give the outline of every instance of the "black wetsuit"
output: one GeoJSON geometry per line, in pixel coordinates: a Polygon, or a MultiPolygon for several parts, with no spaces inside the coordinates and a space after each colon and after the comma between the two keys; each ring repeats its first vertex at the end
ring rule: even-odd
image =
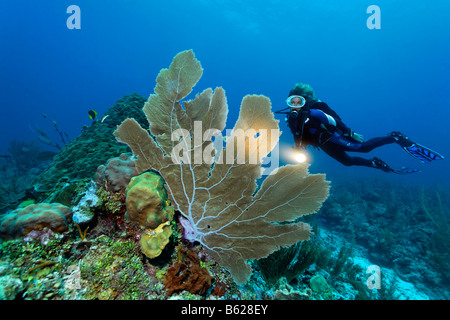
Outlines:
{"type": "Polygon", "coordinates": [[[359,157],[348,156],[347,151],[366,153],[378,147],[395,142],[394,138],[390,136],[373,138],[367,141],[362,142],[358,142],[352,139],[352,130],[344,124],[338,114],[325,103],[316,101],[311,101],[301,108],[301,112],[296,116],[291,112],[288,116],[287,122],[289,127],[294,135],[294,139],[297,147],[311,145],[319,147],[329,155],[344,165],[349,166],[353,165],[373,167],[372,160],[359,157]]]}

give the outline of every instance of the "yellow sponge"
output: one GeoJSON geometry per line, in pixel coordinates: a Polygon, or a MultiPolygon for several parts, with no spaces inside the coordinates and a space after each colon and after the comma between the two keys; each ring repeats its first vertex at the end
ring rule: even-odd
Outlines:
{"type": "Polygon", "coordinates": [[[161,223],[172,220],[174,213],[174,209],[169,205],[163,179],[155,173],[147,172],[132,178],[126,189],[127,194],[126,199],[126,203],[128,219],[139,223],[144,228],[156,229],[161,223]]]}
{"type": "Polygon", "coordinates": [[[149,229],[145,230],[141,237],[140,243],[141,247],[141,251],[149,258],[154,258],[160,255],[165,246],[169,243],[170,236],[172,235],[172,230],[170,224],[170,220],[158,226],[155,230],[149,229]]]}
{"type": "Polygon", "coordinates": [[[164,248],[169,242],[170,237],[172,234],[172,229],[170,224],[174,215],[174,210],[167,197],[167,193],[164,187],[164,181],[157,173],[147,172],[132,178],[126,189],[127,194],[126,201],[128,219],[139,223],[144,230],[140,240],[141,250],[147,257],[152,258],[159,256],[164,248]]]}

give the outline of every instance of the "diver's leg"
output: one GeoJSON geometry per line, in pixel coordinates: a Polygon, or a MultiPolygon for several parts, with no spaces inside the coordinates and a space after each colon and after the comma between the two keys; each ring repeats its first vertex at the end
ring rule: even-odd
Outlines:
{"type": "Polygon", "coordinates": [[[380,159],[375,157],[371,159],[367,159],[359,157],[353,157],[348,155],[342,147],[342,146],[331,143],[326,143],[325,145],[321,146],[322,150],[326,152],[330,156],[342,164],[346,166],[352,166],[354,165],[359,166],[363,166],[380,169],[386,172],[391,172],[393,171],[385,162],[380,159]]]}
{"type": "Polygon", "coordinates": [[[348,150],[351,151],[366,153],[369,152],[376,148],[383,146],[383,145],[395,143],[397,141],[391,136],[387,136],[385,137],[379,137],[373,138],[362,143],[361,147],[358,149],[348,150]]]}
{"type": "Polygon", "coordinates": [[[371,160],[362,158],[360,157],[355,157],[349,156],[341,146],[331,143],[325,143],[327,144],[321,146],[321,149],[325,152],[330,156],[341,163],[342,164],[346,166],[352,166],[354,165],[359,166],[363,166],[372,167],[373,165],[371,160]]]}
{"type": "Polygon", "coordinates": [[[391,136],[373,138],[367,141],[363,142],[357,142],[341,135],[336,131],[329,140],[325,144],[320,147],[334,145],[340,148],[345,151],[348,151],[365,153],[369,152],[376,148],[380,147],[387,144],[391,144],[396,142],[395,138],[391,136]]]}

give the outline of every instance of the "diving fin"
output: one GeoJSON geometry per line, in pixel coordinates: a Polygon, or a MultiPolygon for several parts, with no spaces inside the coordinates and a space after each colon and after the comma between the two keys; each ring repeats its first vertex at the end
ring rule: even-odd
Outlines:
{"type": "Polygon", "coordinates": [[[411,169],[404,167],[403,167],[399,170],[392,170],[391,172],[398,174],[408,174],[421,172],[421,170],[417,169],[411,169]]]}
{"type": "Polygon", "coordinates": [[[388,173],[390,172],[398,174],[408,174],[421,172],[421,170],[417,169],[411,169],[404,167],[403,167],[399,170],[395,170],[390,167],[387,163],[380,159],[376,157],[375,156],[372,160],[372,166],[383,171],[388,173]]]}
{"type": "Polygon", "coordinates": [[[424,163],[427,163],[433,160],[437,160],[444,159],[444,156],[430,149],[412,141],[406,136],[399,132],[393,132],[388,135],[393,137],[406,153],[424,163]]]}
{"type": "Polygon", "coordinates": [[[394,172],[394,171],[387,163],[380,159],[376,157],[372,158],[374,159],[371,159],[373,167],[381,170],[385,172],[394,172]]]}

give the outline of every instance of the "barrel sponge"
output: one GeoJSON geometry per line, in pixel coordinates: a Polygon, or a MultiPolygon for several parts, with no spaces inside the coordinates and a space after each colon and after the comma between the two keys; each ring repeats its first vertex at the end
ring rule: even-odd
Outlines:
{"type": "Polygon", "coordinates": [[[128,219],[135,222],[139,223],[142,228],[147,229],[155,229],[161,224],[167,221],[171,221],[174,214],[174,209],[169,204],[167,193],[164,187],[164,181],[158,174],[151,172],[146,172],[133,178],[132,178],[126,189],[126,203],[128,219]]]}
{"type": "Polygon", "coordinates": [[[141,251],[149,258],[154,258],[160,255],[165,246],[169,243],[170,237],[172,234],[172,229],[169,221],[165,221],[167,222],[160,224],[155,230],[149,229],[145,230],[141,237],[140,243],[141,247],[141,251]]]}
{"type": "Polygon", "coordinates": [[[37,204],[33,204],[26,207],[17,209],[5,215],[0,218],[0,236],[4,239],[16,239],[26,235],[33,230],[41,230],[45,228],[48,228],[57,233],[61,233],[68,230],[68,226],[72,221],[72,213],[70,208],[58,203],[41,203],[37,204]]]}

